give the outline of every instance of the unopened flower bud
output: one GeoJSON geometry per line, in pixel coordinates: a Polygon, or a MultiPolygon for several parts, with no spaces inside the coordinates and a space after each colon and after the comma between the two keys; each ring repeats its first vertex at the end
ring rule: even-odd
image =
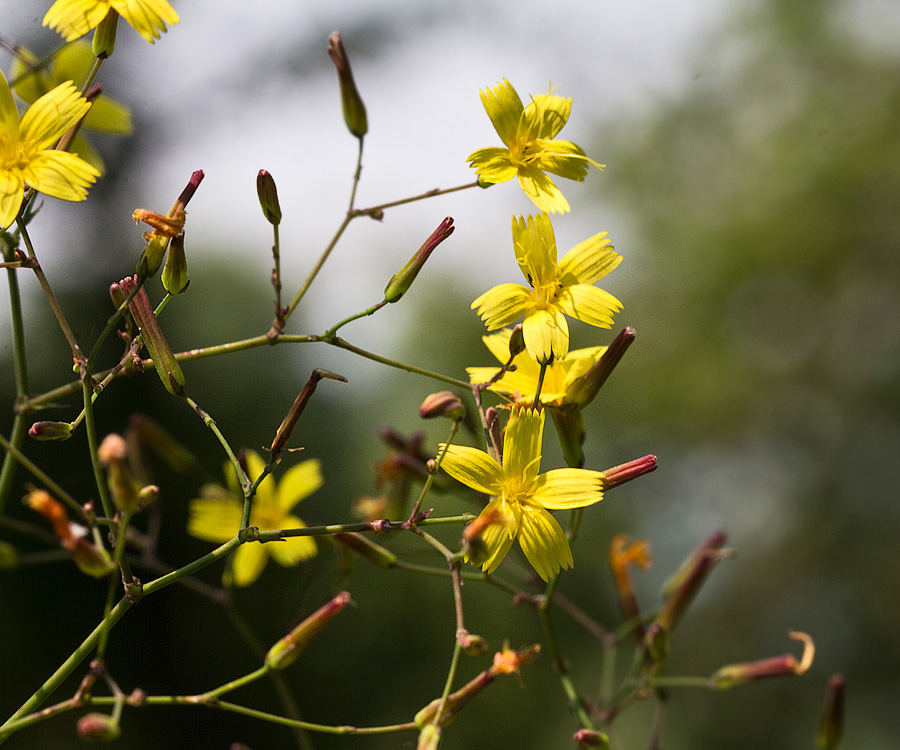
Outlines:
{"type": "Polygon", "coordinates": [[[344,119],[351,134],[361,139],[366,135],[368,129],[366,108],[356,87],[349,61],[344,48],[340,34],[336,31],[329,36],[328,53],[335,65],[338,73],[344,119]]]}
{"type": "Polygon", "coordinates": [[[275,226],[279,225],[282,218],[282,214],[278,198],[276,184],[271,174],[265,170],[259,170],[256,181],[258,198],[264,215],[267,221],[275,226]]]}
{"type": "MultiPolygon", "coordinates": [[[[145,289],[141,287],[129,304],[130,311],[141,332],[144,344],[149,352],[161,381],[168,391],[174,395],[182,395],[185,382],[183,372],[158,324],[145,289]]],[[[137,287],[136,278],[127,277],[119,282],[125,296],[130,296],[137,287]]]]}
{"type": "Polygon", "coordinates": [[[669,652],[669,631],[664,628],[657,623],[652,623],[645,633],[644,640],[644,644],[646,657],[651,661],[657,663],[661,663],[667,659],[669,652]]]}
{"type": "Polygon", "coordinates": [[[435,248],[452,234],[454,230],[452,217],[446,217],[439,226],[429,237],[412,258],[390,280],[384,290],[384,298],[386,302],[392,303],[398,301],[411,285],[426,261],[435,248]]]}
{"type": "Polygon", "coordinates": [[[727,540],[727,534],[720,530],[713,533],[706,539],[684,560],[676,571],[663,584],[661,591],[663,598],[668,599],[678,590],[691,575],[700,562],[712,551],[717,551],[717,558],[724,556],[724,552],[719,552],[727,540]]]}
{"type": "Polygon", "coordinates": [[[754,662],[729,665],[721,668],[709,679],[716,689],[723,690],[728,690],[747,682],[764,678],[779,676],[802,675],[808,670],[813,661],[815,649],[812,639],[806,633],[789,631],[788,636],[803,643],[804,649],[800,662],[791,653],[754,662]]]}
{"type": "Polygon", "coordinates": [[[29,428],[28,435],[34,439],[41,441],[61,441],[69,439],[72,434],[72,424],[67,422],[40,421],[35,423],[29,428]]]}
{"type": "Polygon", "coordinates": [[[445,390],[431,394],[424,399],[419,409],[420,418],[431,419],[441,417],[447,417],[457,422],[464,417],[466,412],[465,406],[457,395],[450,391],[445,390]]]}
{"type": "Polygon", "coordinates": [[[162,262],[169,244],[169,238],[159,235],[151,234],[139,260],[137,268],[137,273],[142,277],[148,278],[154,276],[162,262]]]}
{"type": "Polygon", "coordinates": [[[174,438],[157,423],[147,416],[136,414],[131,417],[127,434],[129,442],[133,445],[136,440],[140,445],[151,448],[170,468],[179,473],[186,473],[197,465],[196,459],[191,452],[174,438]]]}
{"type": "Polygon", "coordinates": [[[602,732],[594,730],[580,729],[573,735],[573,739],[582,747],[591,748],[599,748],[602,750],[606,750],[610,747],[608,736],[602,732]]]}
{"type": "Polygon", "coordinates": [[[63,541],[63,546],[68,550],[80,571],[94,578],[105,578],[116,568],[107,550],[94,545],[82,537],[74,537],[67,542],[63,541]]]}
{"type": "Polygon", "coordinates": [[[117,283],[110,284],[109,291],[110,297],[115,308],[118,309],[125,301],[125,296],[119,284],[117,283]]]}
{"type": "Polygon", "coordinates": [[[837,674],[831,676],[827,685],[825,703],[820,723],[816,735],[816,745],[819,750],[835,750],[838,746],[843,733],[845,684],[843,675],[837,674]]]}
{"type": "Polygon", "coordinates": [[[417,750],[437,750],[440,741],[441,733],[441,728],[432,724],[426,724],[421,730],[417,743],[417,750]]]}
{"type": "Polygon", "coordinates": [[[270,669],[281,670],[290,665],[308,645],[315,635],[339,612],[350,602],[350,592],[343,591],[307,618],[269,649],[265,659],[266,664],[270,669]]]}
{"type": "Polygon", "coordinates": [[[725,533],[719,532],[705,541],[685,562],[676,574],[680,583],[672,592],[653,622],[671,633],[694,598],[711,571],[722,557],[719,548],[725,543],[725,533]]]}
{"type": "Polygon", "coordinates": [[[658,465],[656,455],[648,455],[641,458],[633,460],[607,470],[603,471],[603,486],[604,490],[608,490],[647,474],[655,471],[658,465]]]}
{"type": "Polygon", "coordinates": [[[369,540],[365,535],[357,533],[340,533],[331,535],[334,540],[351,549],[379,567],[390,568],[394,566],[398,559],[396,555],[385,548],[369,540]]]}
{"type": "Polygon", "coordinates": [[[479,656],[487,652],[488,646],[487,640],[481,636],[462,631],[457,634],[457,640],[464,651],[470,656],[479,656]]]}
{"type": "Polygon", "coordinates": [[[494,507],[481,513],[464,528],[462,539],[464,552],[466,561],[480,566],[488,557],[490,552],[484,540],[484,535],[489,526],[496,524],[505,524],[505,518],[498,508],[494,507]]]}
{"type": "Polygon", "coordinates": [[[161,280],[166,291],[173,296],[185,291],[189,284],[188,270],[184,246],[184,233],[183,231],[171,240],[165,266],[161,275],[161,280]]]}
{"type": "Polygon", "coordinates": [[[105,59],[111,56],[114,51],[119,14],[116,10],[110,7],[105,16],[96,27],[94,33],[92,43],[92,51],[95,57],[101,59],[105,59]]]}
{"type": "Polygon", "coordinates": [[[137,272],[140,277],[145,278],[153,276],[161,264],[170,240],[178,235],[183,230],[185,219],[185,209],[195,193],[204,177],[203,170],[196,170],[166,216],[162,216],[154,212],[138,209],[132,214],[136,222],[142,221],[152,226],[154,231],[148,235],[144,235],[148,242],[138,263],[137,272]]]}
{"type": "Polygon", "coordinates": [[[138,495],[138,503],[140,507],[145,507],[155,502],[159,495],[161,489],[156,485],[145,485],[140,491],[138,495]]]}
{"type": "Polygon", "coordinates": [[[93,712],[85,715],[80,718],[77,723],[77,733],[80,739],[90,741],[109,741],[117,739],[120,734],[120,727],[117,721],[107,714],[93,712]]]}
{"type": "Polygon", "coordinates": [[[583,375],[577,378],[567,389],[562,402],[564,407],[582,409],[591,403],[635,338],[635,331],[630,328],[624,328],[606,350],[583,375]]]}
{"type": "Polygon", "coordinates": [[[517,324],[512,330],[509,341],[509,352],[511,359],[522,353],[526,348],[522,324],[517,324]]]}
{"type": "Polygon", "coordinates": [[[119,510],[131,512],[137,509],[140,504],[141,485],[134,477],[126,461],[127,455],[127,444],[123,438],[116,434],[110,434],[105,437],[98,448],[97,457],[106,470],[108,487],[114,503],[119,510]]]}

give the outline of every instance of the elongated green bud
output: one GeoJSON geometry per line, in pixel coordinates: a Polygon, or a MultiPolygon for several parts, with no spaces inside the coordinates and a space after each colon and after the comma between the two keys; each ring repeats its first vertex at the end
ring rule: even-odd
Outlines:
{"type": "Polygon", "coordinates": [[[329,36],[328,54],[332,59],[337,69],[341,94],[343,113],[346,125],[352,134],[361,140],[366,134],[368,129],[366,108],[356,87],[349,61],[344,48],[340,34],[336,31],[329,36]]]}
{"type": "MultiPolygon", "coordinates": [[[[141,287],[129,304],[130,311],[141,332],[144,344],[149,352],[161,381],[168,391],[174,395],[182,395],[185,382],[183,372],[158,324],[145,289],[141,287]]],[[[120,281],[120,288],[127,298],[137,287],[136,277],[126,277],[120,281]]]]}
{"type": "Polygon", "coordinates": [[[276,184],[271,174],[265,170],[260,170],[257,176],[257,192],[259,200],[264,216],[271,224],[276,226],[280,224],[282,218],[282,214],[278,198],[276,184]]]}
{"type": "Polygon", "coordinates": [[[111,56],[114,50],[116,39],[117,26],[119,18],[119,13],[111,7],[103,19],[98,25],[95,30],[92,42],[92,51],[95,57],[101,59],[105,59],[111,56]]]}
{"type": "Polygon", "coordinates": [[[844,704],[845,684],[843,675],[836,674],[831,676],[827,684],[825,704],[816,737],[816,747],[820,750],[837,750],[843,732],[844,716],[844,704]]]}
{"type": "Polygon", "coordinates": [[[94,712],[83,715],[78,721],[76,727],[79,738],[83,740],[92,741],[112,741],[119,737],[121,730],[117,721],[112,716],[97,712],[94,712]]]}
{"type": "Polygon", "coordinates": [[[307,618],[270,648],[264,661],[268,667],[275,670],[282,670],[291,664],[309,644],[314,637],[329,621],[350,602],[350,592],[344,591],[307,618]]]}
{"type": "Polygon", "coordinates": [[[445,417],[455,421],[461,420],[466,414],[465,406],[457,395],[450,391],[446,390],[434,393],[426,397],[420,406],[419,412],[421,418],[426,419],[445,417]]]}
{"type": "Polygon", "coordinates": [[[563,399],[563,407],[582,409],[589,405],[595,397],[635,338],[635,331],[630,328],[626,328],[621,331],[599,359],[580,377],[575,380],[568,388],[563,399]]]}
{"type": "Polygon", "coordinates": [[[454,230],[452,217],[446,217],[439,226],[429,237],[412,258],[405,264],[403,268],[390,279],[384,291],[385,301],[391,303],[398,301],[411,285],[426,261],[435,248],[452,234],[454,230]]]}
{"type": "Polygon", "coordinates": [[[59,441],[68,440],[72,434],[72,424],[67,422],[45,421],[40,421],[35,423],[29,428],[28,435],[34,439],[41,441],[59,441]]]}
{"type": "Polygon", "coordinates": [[[184,292],[189,284],[188,271],[184,247],[184,233],[183,231],[171,240],[165,266],[161,275],[161,280],[166,291],[170,294],[175,295],[184,292]]]}

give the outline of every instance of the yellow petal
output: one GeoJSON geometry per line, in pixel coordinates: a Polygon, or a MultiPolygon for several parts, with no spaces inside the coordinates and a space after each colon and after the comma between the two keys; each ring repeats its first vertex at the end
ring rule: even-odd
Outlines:
{"type": "Polygon", "coordinates": [[[509,148],[516,141],[520,117],[523,111],[523,104],[516,91],[507,80],[504,79],[494,87],[481,91],[480,96],[486,111],[503,143],[509,148]]]}
{"type": "Polygon", "coordinates": [[[593,284],[616,268],[622,262],[622,257],[613,250],[607,232],[602,232],[581,242],[566,253],[559,263],[559,276],[564,285],[582,284],[593,284]]]}
{"type": "Polygon", "coordinates": [[[556,261],[557,254],[555,236],[550,220],[543,213],[535,216],[513,218],[512,225],[513,242],[518,264],[530,285],[536,287],[554,282],[558,276],[556,261]]]}
{"type": "Polygon", "coordinates": [[[549,177],[538,168],[529,166],[520,168],[518,172],[519,184],[525,193],[542,212],[550,214],[560,214],[568,212],[570,208],[568,203],[562,194],[549,177]]]}
{"type": "Polygon", "coordinates": [[[542,579],[547,581],[562,568],[572,568],[573,562],[570,548],[564,532],[554,517],[544,509],[531,506],[524,506],[518,539],[524,553],[531,564],[542,579]]]}
{"type": "Polygon", "coordinates": [[[512,480],[526,486],[537,478],[540,468],[542,433],[544,422],[544,412],[532,409],[512,409],[505,431],[503,454],[503,465],[504,477],[507,484],[512,480]]]}
{"type": "MultiPolygon", "coordinates": [[[[258,508],[264,513],[268,514],[277,509],[278,505],[276,499],[276,484],[271,472],[258,486],[252,501],[254,508],[258,508]]],[[[248,449],[245,454],[245,461],[247,474],[251,482],[255,482],[263,473],[266,463],[260,455],[254,451],[248,449]]],[[[235,484],[237,482],[236,475],[229,462],[226,466],[226,473],[234,477],[235,484]]],[[[239,496],[243,494],[239,486],[234,490],[239,496]]]]}
{"type": "Polygon", "coordinates": [[[284,474],[277,488],[277,505],[283,514],[289,513],[297,503],[317,490],[324,482],[321,471],[321,465],[318,460],[312,459],[303,462],[294,466],[284,474]]]}
{"type": "Polygon", "coordinates": [[[87,189],[99,175],[99,171],[75,154],[59,151],[42,151],[32,158],[27,167],[22,170],[23,179],[38,191],[51,196],[70,201],[83,201],[87,195],[87,189]]]}
{"type": "Polygon", "coordinates": [[[496,286],[489,290],[473,301],[471,308],[475,309],[489,330],[494,330],[514,322],[531,310],[533,292],[519,285],[507,283],[496,286]]]}
{"type": "Polygon", "coordinates": [[[18,80],[12,88],[22,100],[31,103],[50,90],[55,85],[51,76],[44,68],[28,72],[29,67],[38,62],[39,58],[26,48],[20,47],[13,59],[9,78],[18,80]]]}
{"type": "Polygon", "coordinates": [[[19,173],[0,171],[0,230],[4,230],[13,223],[21,207],[23,197],[24,181],[19,173]]]}
{"type": "Polygon", "coordinates": [[[224,494],[217,497],[203,497],[195,499],[190,502],[189,509],[190,516],[188,524],[188,533],[192,536],[207,541],[218,543],[226,542],[233,537],[239,529],[241,520],[241,505],[230,495],[224,494]]]}
{"type": "Polygon", "coordinates": [[[81,95],[71,81],[66,81],[38,99],[28,110],[21,120],[20,137],[21,141],[32,141],[35,148],[42,149],[52,145],[70,128],[83,117],[91,106],[81,95]]]}
{"type": "Polygon", "coordinates": [[[529,105],[525,108],[521,132],[526,132],[529,140],[555,138],[566,123],[570,115],[572,99],[548,94],[534,96],[529,105]]]}
{"type": "Polygon", "coordinates": [[[57,0],[46,13],[43,19],[42,24],[60,33],[66,41],[72,41],[82,36],[99,24],[109,11],[109,3],[98,0],[57,0]]]}
{"type": "Polygon", "coordinates": [[[536,165],[540,169],[565,178],[580,181],[584,180],[590,164],[602,169],[605,165],[601,165],[588,158],[580,147],[568,141],[555,140],[553,141],[540,141],[535,150],[539,152],[539,158],[536,165]]]}
{"type": "Polygon", "coordinates": [[[492,514],[498,511],[503,522],[489,524],[482,533],[481,537],[487,551],[487,556],[482,562],[482,569],[489,574],[494,572],[509,551],[519,527],[521,512],[517,505],[518,514],[509,505],[498,499],[489,503],[482,512],[482,514],[492,514]]]}
{"type": "Polygon", "coordinates": [[[527,352],[539,363],[549,361],[551,356],[558,359],[564,358],[568,354],[569,340],[568,325],[562,311],[555,309],[538,310],[528,315],[523,322],[523,331],[527,352]]]}
{"type": "Polygon", "coordinates": [[[600,288],[583,284],[579,284],[563,289],[558,298],[559,305],[566,314],[591,325],[604,328],[610,328],[613,323],[613,315],[622,309],[622,305],[617,298],[600,288]]]}
{"type": "Polygon", "coordinates": [[[249,542],[241,545],[234,556],[232,567],[232,579],[235,586],[243,587],[252,583],[259,577],[266,565],[268,558],[268,552],[263,544],[256,542],[249,542]]]}
{"type": "MultiPolygon", "coordinates": [[[[279,541],[267,543],[268,552],[276,562],[286,567],[292,566],[317,555],[317,546],[312,536],[298,536],[296,537],[286,537],[283,541],[279,541]]],[[[306,528],[305,524],[298,517],[288,516],[284,520],[284,528],[306,528]]]]}
{"type": "MultiPolygon", "coordinates": [[[[441,463],[441,467],[452,477],[463,484],[486,494],[493,495],[498,493],[503,477],[503,471],[497,461],[483,451],[467,446],[450,445],[441,463]]],[[[441,444],[442,450],[445,444],[441,444]]]]}
{"type": "Polygon", "coordinates": [[[0,137],[5,137],[11,145],[19,141],[19,117],[17,108],[11,92],[3,73],[0,70],[0,137]]]}
{"type": "Polygon", "coordinates": [[[532,496],[534,500],[550,510],[559,510],[586,507],[602,500],[603,473],[591,470],[570,468],[549,471],[538,478],[538,488],[532,496]]]}
{"type": "Polygon", "coordinates": [[[517,173],[517,167],[511,162],[509,150],[504,148],[496,147],[478,149],[466,159],[486,183],[495,184],[505,182],[514,178],[517,173]]]}
{"type": "Polygon", "coordinates": [[[165,0],[109,0],[112,6],[144,39],[152,44],[163,33],[167,31],[166,23],[171,26],[179,22],[178,14],[172,6],[165,0]]]}

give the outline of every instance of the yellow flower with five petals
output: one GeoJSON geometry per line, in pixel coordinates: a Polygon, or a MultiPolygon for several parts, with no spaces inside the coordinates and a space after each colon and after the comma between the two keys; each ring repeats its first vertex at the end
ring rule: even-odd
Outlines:
{"type": "Polygon", "coordinates": [[[116,12],[147,41],[153,44],[167,28],[166,24],[175,26],[179,21],[178,14],[166,0],[57,0],[44,15],[42,23],[61,34],[66,41],[72,41],[79,38],[98,26],[110,12],[116,12]]]}
{"type": "Polygon", "coordinates": [[[22,205],[25,184],[44,194],[70,201],[83,201],[87,195],[87,189],[100,174],[96,169],[73,153],[54,150],[53,147],[66,132],[81,119],[90,108],[89,104],[78,92],[71,80],[56,87],[35,102],[20,120],[17,109],[5,77],[0,72],[0,228],[5,229],[14,221],[22,205]]]}
{"type": "Polygon", "coordinates": [[[606,232],[596,235],[576,245],[557,263],[556,239],[549,218],[541,213],[536,216],[513,218],[512,233],[517,261],[531,288],[509,283],[499,285],[479,296],[472,304],[490,331],[506,326],[523,317],[523,331],[527,352],[539,363],[566,358],[569,348],[568,316],[601,328],[611,328],[613,315],[621,309],[621,304],[613,295],[593,285],[618,266],[622,259],[612,248],[606,232]]]}
{"type": "Polygon", "coordinates": [[[573,559],[566,535],[550,511],[587,507],[603,499],[604,473],[582,469],[557,469],[540,474],[540,466],[544,411],[514,408],[506,426],[502,463],[480,450],[471,447],[451,445],[447,447],[441,466],[450,476],[468,486],[493,497],[480,515],[489,520],[481,535],[487,553],[481,564],[483,569],[490,574],[497,568],[516,538],[528,560],[543,580],[547,581],[562,569],[573,567],[573,559]]]}
{"type": "MultiPolygon", "coordinates": [[[[305,527],[303,521],[291,513],[296,504],[319,488],[323,482],[318,460],[307,460],[289,469],[276,487],[274,479],[269,475],[260,483],[252,500],[250,524],[263,531],[305,527]]],[[[243,498],[237,478],[230,464],[226,464],[227,489],[218,485],[205,485],[201,491],[201,497],[191,501],[188,533],[206,541],[222,543],[231,539],[240,527],[243,505],[243,498]]],[[[257,579],[262,572],[270,556],[283,566],[291,566],[316,555],[317,547],[312,537],[304,536],[266,543],[248,542],[241,545],[235,554],[230,572],[226,571],[226,583],[229,579],[237,586],[247,586],[257,579]]],[[[246,455],[246,468],[252,482],[262,474],[266,462],[256,453],[249,450],[246,455]]]]}
{"type": "Polygon", "coordinates": [[[545,95],[534,96],[526,107],[511,84],[505,79],[494,87],[480,91],[482,103],[505,147],[490,147],[476,150],[467,159],[482,181],[489,184],[505,182],[516,176],[524,192],[543,213],[564,213],[570,210],[568,202],[545,172],[579,181],[584,180],[590,163],[601,170],[604,166],[588,158],[580,147],[568,141],[557,140],[556,136],[567,122],[571,108],[571,99],[552,95],[552,89],[545,95]]]}

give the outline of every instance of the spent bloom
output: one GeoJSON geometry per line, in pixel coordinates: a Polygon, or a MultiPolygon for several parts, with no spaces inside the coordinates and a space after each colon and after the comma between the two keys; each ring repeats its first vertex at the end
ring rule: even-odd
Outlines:
{"type": "MultiPolygon", "coordinates": [[[[543,406],[562,407],[567,393],[574,382],[585,374],[608,348],[604,346],[568,351],[565,357],[554,359],[547,366],[542,385],[540,401],[543,406]]],[[[541,367],[524,350],[513,358],[514,371],[508,371],[488,387],[490,391],[507,396],[518,405],[533,407],[541,367]]],[[[487,347],[500,362],[505,363],[509,360],[509,341],[513,330],[504,329],[481,338],[487,347]]],[[[471,384],[489,382],[500,369],[496,367],[467,367],[471,384]]]]}
{"type": "Polygon", "coordinates": [[[9,86],[4,76],[0,72],[0,228],[6,228],[14,221],[22,205],[25,184],[44,194],[70,201],[83,201],[86,197],[88,188],[100,174],[96,169],[73,153],[54,150],[55,143],[86,114],[91,106],[79,93],[70,80],[37,99],[20,120],[9,86]]]}
{"type": "Polygon", "coordinates": [[[480,91],[481,99],[489,117],[505,147],[490,147],[476,150],[467,159],[483,182],[491,184],[505,182],[516,176],[524,192],[543,213],[564,213],[571,210],[566,199],[545,172],[583,182],[590,163],[599,168],[603,166],[586,157],[583,150],[571,142],[554,139],[568,121],[572,100],[552,95],[552,89],[545,95],[534,96],[528,105],[524,106],[518,94],[509,82],[505,79],[494,87],[480,91]]]}
{"type": "Polygon", "coordinates": [[[565,533],[549,511],[586,507],[602,500],[604,473],[581,469],[559,469],[540,474],[541,447],[544,419],[544,411],[514,408],[507,423],[502,464],[483,451],[470,447],[449,445],[441,465],[448,474],[467,486],[491,496],[491,500],[480,514],[493,519],[482,531],[481,540],[486,550],[482,568],[490,574],[497,568],[516,538],[530,563],[543,580],[549,580],[561,569],[573,566],[572,555],[565,533]]]}
{"type": "MultiPolygon", "coordinates": [[[[260,483],[252,500],[250,523],[262,531],[305,527],[303,521],[291,513],[296,504],[319,488],[323,483],[319,461],[307,460],[289,469],[277,485],[272,477],[268,476],[260,483]]],[[[191,501],[188,533],[206,541],[222,543],[232,538],[240,527],[243,504],[243,498],[237,478],[230,465],[226,463],[227,489],[217,485],[207,485],[202,488],[201,497],[191,501]]],[[[289,537],[284,540],[266,543],[249,542],[241,545],[234,556],[231,581],[237,586],[248,586],[259,577],[270,555],[283,566],[291,566],[314,556],[318,550],[312,537],[289,537]]],[[[246,455],[247,473],[252,482],[262,474],[266,462],[256,453],[249,450],[246,455]]]]}
{"type": "Polygon", "coordinates": [[[111,13],[117,13],[147,41],[152,44],[167,28],[166,24],[173,25],[179,22],[178,14],[166,0],[57,0],[46,13],[42,23],[61,34],[66,41],[72,41],[79,38],[98,26],[111,13]]]}
{"type": "Polygon", "coordinates": [[[606,231],[577,244],[557,264],[557,250],[554,232],[549,218],[542,213],[535,216],[512,218],[513,243],[518,263],[530,287],[507,283],[494,287],[477,298],[472,304],[491,332],[524,317],[523,330],[526,348],[530,356],[541,363],[565,358],[569,349],[568,316],[601,328],[611,328],[613,315],[621,309],[621,303],[613,295],[593,285],[617,267],[623,258],[612,250],[606,231]]]}

